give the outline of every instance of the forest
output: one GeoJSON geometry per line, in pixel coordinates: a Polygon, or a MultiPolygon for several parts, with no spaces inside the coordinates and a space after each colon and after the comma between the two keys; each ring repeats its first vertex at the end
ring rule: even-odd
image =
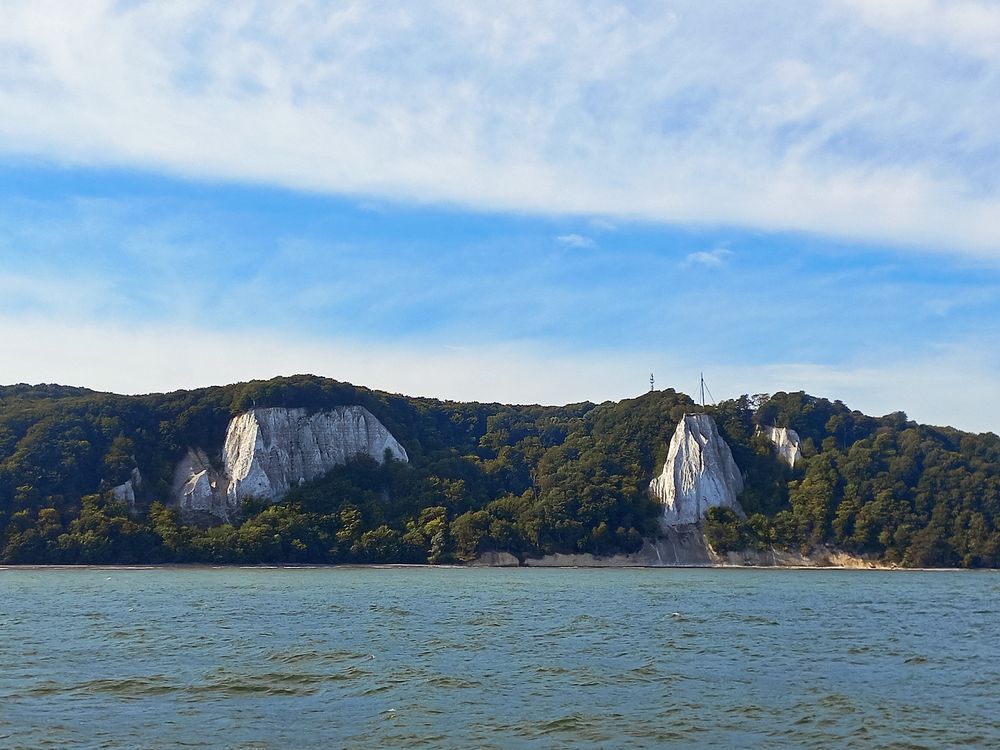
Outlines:
{"type": "Polygon", "coordinates": [[[453,402],[383,393],[320,377],[297,376],[164,394],[125,396],[56,385],[0,386],[0,562],[7,564],[193,564],[464,563],[489,550],[508,551],[522,559],[559,551],[604,554],[635,551],[659,533],[660,508],[648,495],[649,480],[662,468],[672,433],[684,413],[711,412],[744,475],[746,488],[739,499],[747,518],[715,509],[703,523],[705,536],[717,551],[772,548],[803,551],[829,547],[903,566],[1000,567],[1000,438],[991,433],[976,435],[949,428],[918,425],[899,412],[876,418],[803,392],[747,395],[704,408],[674,389],[652,391],[630,400],[553,407],[453,402]],[[190,446],[221,447],[229,419],[253,407],[282,406],[319,410],[357,404],[371,411],[406,448],[410,463],[357,459],[293,490],[277,504],[247,500],[237,523],[212,524],[186,522],[171,504],[169,490],[174,465],[190,446]],[[759,427],[789,426],[801,436],[803,457],[792,469],[778,459],[759,427]],[[139,466],[146,481],[133,510],[109,492],[139,466]]]}

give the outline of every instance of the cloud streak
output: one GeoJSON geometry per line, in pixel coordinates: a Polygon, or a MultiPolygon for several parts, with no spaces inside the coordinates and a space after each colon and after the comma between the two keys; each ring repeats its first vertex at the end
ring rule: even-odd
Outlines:
{"type": "Polygon", "coordinates": [[[889,34],[901,37],[912,44],[924,46],[944,45],[963,55],[973,55],[988,60],[1000,60],[1000,9],[997,5],[963,0],[894,0],[888,3],[881,0],[842,0],[848,7],[860,14],[862,20],[872,27],[889,34]]]}
{"type": "Polygon", "coordinates": [[[698,251],[687,255],[685,259],[684,265],[689,266],[700,266],[710,268],[720,268],[726,265],[734,253],[726,248],[716,248],[708,251],[698,251]]]}
{"type": "Polygon", "coordinates": [[[373,2],[222,5],[192,0],[167,4],[85,0],[69,5],[47,0],[5,2],[0,51],[0,152],[73,164],[152,169],[198,178],[246,181],[305,190],[461,206],[477,210],[570,214],[798,231],[996,258],[1000,253],[1000,159],[993,125],[1000,115],[1000,29],[989,3],[907,0],[917,14],[892,13],[876,2],[829,0],[790,10],[786,2],[720,6],[697,2],[620,6],[586,2],[510,3],[499,9],[442,1],[395,7],[373,2]]]}
{"type": "Polygon", "coordinates": [[[567,247],[576,248],[596,248],[597,244],[594,240],[588,237],[573,233],[570,234],[560,235],[555,238],[557,242],[567,247]]]}

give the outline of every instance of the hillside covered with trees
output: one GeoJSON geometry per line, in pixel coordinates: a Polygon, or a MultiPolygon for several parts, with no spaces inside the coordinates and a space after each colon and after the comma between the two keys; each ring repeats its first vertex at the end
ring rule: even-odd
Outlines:
{"type": "MultiPolygon", "coordinates": [[[[659,506],[647,495],[650,478],[661,469],[672,433],[683,414],[702,410],[687,396],[668,389],[617,402],[550,407],[450,402],[388,394],[312,376],[300,376],[164,394],[124,396],[54,385],[0,387],[0,563],[293,563],[462,562],[488,550],[507,550],[523,558],[553,552],[632,552],[658,533],[659,506]],[[169,500],[173,468],[189,446],[221,447],[230,418],[253,407],[280,406],[318,409],[359,404],[373,413],[406,448],[410,463],[358,459],[294,490],[276,505],[248,501],[238,524],[185,524],[169,500]],[[112,498],[110,488],[126,480],[134,467],[141,466],[145,488],[134,512],[112,498]]],[[[704,409],[714,416],[747,482],[740,500],[748,518],[714,509],[705,523],[705,535],[717,550],[782,548],[807,551],[822,544],[908,566],[1000,567],[1000,437],[914,424],[901,412],[877,418],[802,393],[745,396],[704,409]],[[803,458],[791,469],[778,460],[758,426],[790,426],[801,435],[803,458]]]]}

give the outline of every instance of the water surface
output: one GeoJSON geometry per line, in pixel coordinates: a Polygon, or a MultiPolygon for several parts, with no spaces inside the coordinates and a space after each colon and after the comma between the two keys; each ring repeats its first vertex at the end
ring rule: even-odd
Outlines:
{"type": "Polygon", "coordinates": [[[634,569],[630,570],[386,568],[264,569],[89,569],[0,569],[0,748],[336,748],[892,747],[897,748],[1000,747],[1000,575],[989,572],[922,572],[634,569]]]}

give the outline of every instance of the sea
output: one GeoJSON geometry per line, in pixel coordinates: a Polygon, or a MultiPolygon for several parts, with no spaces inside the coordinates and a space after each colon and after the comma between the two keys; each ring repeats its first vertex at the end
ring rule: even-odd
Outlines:
{"type": "Polygon", "coordinates": [[[0,568],[0,748],[227,748],[301,750],[310,748],[1000,748],[1000,576],[997,572],[722,569],[494,569],[437,567],[229,568],[0,568]]]}

